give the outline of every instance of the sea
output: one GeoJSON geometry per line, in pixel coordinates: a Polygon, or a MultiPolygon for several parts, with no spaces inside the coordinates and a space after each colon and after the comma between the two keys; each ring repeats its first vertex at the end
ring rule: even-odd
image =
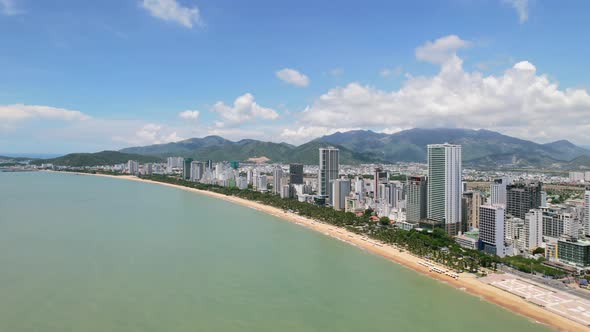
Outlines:
{"type": "Polygon", "coordinates": [[[93,176],[42,172],[0,173],[0,331],[21,332],[107,331],[116,332],[273,331],[451,331],[455,332],[518,331],[550,331],[547,328],[509,311],[348,244],[256,210],[206,196],[160,185],[93,176]]]}

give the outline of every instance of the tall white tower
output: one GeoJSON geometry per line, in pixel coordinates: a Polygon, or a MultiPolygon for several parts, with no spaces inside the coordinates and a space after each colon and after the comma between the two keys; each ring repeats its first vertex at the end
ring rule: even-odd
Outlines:
{"type": "Polygon", "coordinates": [[[436,221],[443,223],[445,231],[451,235],[455,235],[459,232],[461,223],[462,170],[462,149],[460,145],[442,144],[428,145],[428,167],[427,198],[428,202],[427,207],[427,218],[436,221]]]}
{"type": "Polygon", "coordinates": [[[319,163],[318,184],[319,194],[324,196],[328,196],[327,201],[331,201],[331,192],[332,190],[331,181],[338,178],[339,166],[339,150],[332,147],[326,148],[319,148],[319,163]]]}

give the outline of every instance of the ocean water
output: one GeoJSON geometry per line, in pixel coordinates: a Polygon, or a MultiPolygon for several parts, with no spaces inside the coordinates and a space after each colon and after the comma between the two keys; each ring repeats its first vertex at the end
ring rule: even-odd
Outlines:
{"type": "Polygon", "coordinates": [[[0,173],[0,331],[20,332],[29,331],[52,332],[81,331],[89,332],[178,331],[443,331],[549,331],[545,327],[381,258],[339,241],[255,210],[205,196],[157,185],[114,179],[68,174],[38,173],[0,173]]]}

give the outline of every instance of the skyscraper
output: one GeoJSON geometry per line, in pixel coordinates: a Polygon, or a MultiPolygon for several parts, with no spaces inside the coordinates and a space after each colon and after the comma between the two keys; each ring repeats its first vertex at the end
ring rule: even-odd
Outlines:
{"type": "Polygon", "coordinates": [[[192,163],[191,161],[190,180],[193,181],[198,181],[203,177],[204,171],[204,163],[197,161],[193,161],[192,163]]]}
{"type": "Polygon", "coordinates": [[[127,166],[129,174],[136,175],[139,173],[139,165],[137,161],[129,160],[128,162],[128,166],[127,166]]]}
{"type": "Polygon", "coordinates": [[[153,164],[151,163],[146,163],[144,166],[144,174],[148,175],[152,175],[153,171],[153,164]]]}
{"type": "Polygon", "coordinates": [[[505,256],[506,252],[505,243],[505,210],[503,206],[499,205],[495,206],[489,205],[480,206],[480,225],[479,232],[480,238],[484,245],[484,251],[488,253],[497,255],[501,257],[505,256]]]}
{"type": "Polygon", "coordinates": [[[463,227],[462,231],[466,231],[470,230],[474,228],[479,228],[479,208],[483,203],[483,197],[479,191],[469,191],[463,192],[462,199],[462,221],[463,227]]]}
{"type": "Polygon", "coordinates": [[[193,160],[192,158],[185,158],[183,164],[183,169],[182,178],[185,180],[190,180],[191,170],[191,164],[193,160]]]}
{"type": "Polygon", "coordinates": [[[462,167],[462,150],[460,145],[442,144],[428,145],[428,168],[427,195],[428,199],[427,208],[427,217],[428,219],[442,223],[446,232],[451,235],[456,235],[460,228],[461,219],[462,167]]]}
{"type": "Polygon", "coordinates": [[[290,164],[289,167],[289,176],[290,184],[303,184],[303,165],[301,164],[290,164]]]}
{"type": "Polygon", "coordinates": [[[590,236],[590,187],[585,190],[584,198],[584,202],[583,225],[584,234],[587,236],[590,236]]]}
{"type": "Polygon", "coordinates": [[[495,205],[501,204],[506,206],[507,192],[508,178],[502,177],[504,178],[495,179],[493,183],[491,184],[490,189],[490,204],[495,205]]]}
{"type": "Polygon", "coordinates": [[[319,194],[323,196],[328,196],[328,203],[331,198],[331,189],[332,191],[331,181],[338,178],[339,168],[339,150],[332,147],[326,148],[319,148],[319,163],[318,184],[319,194]]]}
{"type": "Polygon", "coordinates": [[[274,194],[280,194],[281,192],[281,181],[283,177],[283,171],[281,167],[277,166],[273,171],[273,187],[272,189],[274,194]]]}
{"type": "Polygon", "coordinates": [[[409,176],[407,180],[406,209],[406,222],[417,223],[427,217],[427,179],[423,176],[409,176]]]}
{"type": "Polygon", "coordinates": [[[177,169],[183,167],[183,163],[184,159],[181,157],[168,157],[167,160],[167,168],[168,172],[172,172],[175,168],[177,169]]]}
{"type": "Polygon", "coordinates": [[[388,173],[378,166],[374,171],[374,177],[373,181],[374,191],[374,199],[380,201],[383,199],[383,193],[379,191],[381,190],[379,189],[383,189],[380,185],[388,182],[389,178],[388,177],[388,173]]]}
{"type": "Polygon", "coordinates": [[[538,209],[542,204],[542,182],[532,182],[530,183],[516,183],[507,186],[506,212],[511,215],[519,218],[524,219],[526,213],[533,209],[538,209]]]}
{"type": "Polygon", "coordinates": [[[526,213],[524,221],[525,239],[525,248],[528,250],[532,250],[542,245],[543,229],[543,212],[539,209],[533,209],[526,213]]]}
{"type": "Polygon", "coordinates": [[[331,204],[335,210],[344,210],[345,208],[346,197],[350,194],[351,188],[351,181],[348,179],[336,179],[331,182],[332,188],[332,197],[331,204]]]}

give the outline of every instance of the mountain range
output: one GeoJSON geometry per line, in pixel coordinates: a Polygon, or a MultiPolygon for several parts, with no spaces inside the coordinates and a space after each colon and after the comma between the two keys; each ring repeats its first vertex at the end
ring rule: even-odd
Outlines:
{"type": "Polygon", "coordinates": [[[189,157],[200,160],[235,160],[244,161],[250,158],[265,156],[273,162],[298,162],[308,164],[318,163],[318,147],[333,146],[340,149],[341,164],[405,162],[426,162],[426,148],[427,144],[446,143],[462,145],[464,165],[480,168],[496,168],[500,167],[519,168],[555,168],[572,170],[590,168],[590,150],[575,145],[567,140],[563,140],[542,144],[505,135],[490,130],[450,129],[445,128],[429,129],[416,128],[391,134],[379,133],[368,130],[360,130],[340,132],[314,139],[304,144],[297,146],[285,143],[275,143],[249,139],[245,139],[235,142],[216,136],[209,136],[202,138],[193,138],[177,142],[122,149],[120,152],[151,156],[162,158],[170,156],[189,157]]]}
{"type": "Polygon", "coordinates": [[[55,158],[45,159],[36,159],[29,162],[34,165],[51,164],[62,166],[82,167],[87,166],[97,166],[118,164],[125,163],[130,160],[135,160],[141,163],[154,162],[160,162],[164,160],[156,156],[132,154],[115,151],[104,151],[96,153],[74,153],[55,158]]]}

